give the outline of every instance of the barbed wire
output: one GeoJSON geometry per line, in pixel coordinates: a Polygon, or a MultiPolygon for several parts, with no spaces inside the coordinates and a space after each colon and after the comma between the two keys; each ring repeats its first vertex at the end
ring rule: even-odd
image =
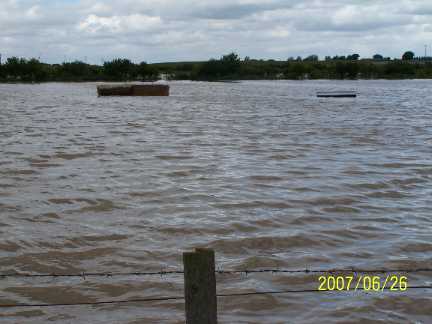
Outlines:
{"type": "MultiPolygon", "coordinates": [[[[44,307],[57,307],[80,306],[92,306],[112,304],[122,304],[139,303],[163,301],[180,300],[184,300],[184,297],[176,296],[172,296],[168,297],[163,297],[145,298],[122,300],[99,301],[93,302],[62,303],[52,303],[28,304],[24,303],[20,304],[0,304],[0,308],[27,308],[36,307],[40,308],[44,307]]],[[[272,295],[291,294],[314,293],[334,293],[338,292],[340,293],[344,292],[345,293],[361,291],[364,292],[373,292],[369,289],[359,288],[354,290],[346,290],[338,291],[340,290],[329,291],[331,290],[322,291],[315,289],[291,290],[271,291],[251,292],[224,294],[217,294],[217,298],[234,297],[254,296],[259,295],[272,295]]],[[[432,286],[409,286],[406,290],[425,290],[432,289],[432,286]]],[[[391,290],[391,287],[384,287],[387,291],[391,290]]]]}
{"type": "Polygon", "coordinates": [[[269,269],[247,270],[235,270],[229,271],[219,270],[221,271],[216,270],[216,273],[221,274],[244,274],[269,273],[285,273],[290,274],[303,273],[307,274],[314,273],[327,273],[331,274],[338,273],[411,273],[428,272],[432,272],[432,268],[401,269],[365,269],[347,268],[345,269],[317,269],[315,270],[311,269],[297,270],[275,269],[269,269]]]}
{"type": "MultiPolygon", "coordinates": [[[[340,292],[338,293],[345,292],[345,293],[352,292],[360,291],[369,292],[376,292],[371,289],[357,288],[358,289],[346,290],[322,290],[314,289],[292,290],[271,291],[253,292],[238,293],[230,294],[218,294],[217,297],[229,297],[261,295],[275,295],[280,294],[313,293],[333,293],[340,292]]],[[[417,286],[408,286],[406,290],[415,289],[413,290],[426,289],[432,289],[432,286],[422,285],[417,286]]],[[[384,289],[380,289],[380,291],[384,290],[389,291],[393,289],[390,287],[385,287],[384,289]]],[[[402,292],[407,292],[405,291],[399,291],[402,292]]]]}
{"type": "MultiPolygon", "coordinates": [[[[267,269],[245,270],[216,270],[215,273],[221,275],[233,275],[242,274],[247,275],[252,274],[267,273],[276,274],[280,273],[289,274],[295,274],[302,273],[306,274],[325,273],[333,274],[336,273],[409,273],[432,272],[432,268],[393,269],[366,269],[347,268],[343,269],[301,269],[297,270],[283,269],[267,269]]],[[[68,273],[34,274],[18,273],[0,274],[0,279],[13,278],[80,278],[85,279],[88,277],[116,277],[139,276],[156,276],[179,275],[184,274],[184,270],[174,270],[170,271],[137,272],[96,272],[68,273]]]]}
{"type": "Polygon", "coordinates": [[[54,307],[77,306],[92,306],[96,305],[117,304],[133,303],[150,302],[162,301],[179,300],[184,300],[184,297],[157,297],[153,298],[134,299],[124,300],[101,301],[91,302],[87,302],[69,303],[35,304],[24,304],[26,303],[20,304],[0,304],[0,308],[18,308],[27,307],[25,308],[32,307],[54,307]]]}
{"type": "Polygon", "coordinates": [[[84,279],[88,277],[116,277],[139,276],[156,276],[175,275],[184,274],[184,271],[179,271],[176,270],[172,271],[164,271],[142,272],[97,272],[67,273],[35,274],[16,273],[4,274],[0,274],[0,279],[11,278],[69,278],[80,278],[84,279]]]}

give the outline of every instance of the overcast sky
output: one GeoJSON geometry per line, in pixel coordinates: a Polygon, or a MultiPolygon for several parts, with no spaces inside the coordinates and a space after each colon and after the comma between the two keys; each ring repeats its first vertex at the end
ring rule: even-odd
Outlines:
{"type": "Polygon", "coordinates": [[[358,53],[363,57],[369,57],[376,53],[398,58],[406,50],[412,50],[419,55],[424,55],[424,45],[432,46],[432,0],[311,0],[305,1],[277,0],[59,0],[0,0],[0,52],[4,56],[40,57],[44,61],[53,63],[78,59],[97,64],[116,57],[126,57],[138,62],[142,61],[153,62],[193,60],[205,60],[211,57],[217,58],[230,51],[236,51],[241,57],[285,59],[291,56],[317,54],[321,57],[328,55],[358,53]]]}

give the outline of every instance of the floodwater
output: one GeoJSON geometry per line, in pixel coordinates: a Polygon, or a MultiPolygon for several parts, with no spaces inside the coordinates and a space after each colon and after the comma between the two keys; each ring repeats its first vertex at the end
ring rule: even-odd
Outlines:
{"type": "MultiPolygon", "coordinates": [[[[171,82],[171,97],[97,98],[95,84],[0,85],[0,274],[19,272],[35,274],[55,273],[165,271],[182,269],[182,252],[198,247],[209,247],[215,249],[217,269],[329,269],[333,268],[404,269],[432,267],[432,81],[406,81],[271,81],[228,83],[171,82]],[[317,99],[314,92],[321,90],[353,90],[361,94],[355,99],[317,99]]],[[[430,323],[432,316],[432,291],[419,289],[405,292],[345,292],[266,295],[219,298],[219,322],[224,323],[365,323],[369,322],[430,323]]],[[[137,276],[106,278],[0,278],[0,304],[21,303],[73,303],[183,295],[183,275],[137,276]]],[[[182,300],[156,302],[114,305],[0,309],[0,323],[183,323],[184,305],[182,300]]],[[[219,294],[275,290],[318,289],[318,273],[279,274],[217,275],[219,294]]],[[[432,273],[408,273],[409,285],[432,285],[432,273]]]]}

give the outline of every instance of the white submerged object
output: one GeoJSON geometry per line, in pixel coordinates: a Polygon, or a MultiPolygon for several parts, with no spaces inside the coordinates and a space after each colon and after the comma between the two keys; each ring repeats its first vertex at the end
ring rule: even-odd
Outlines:
{"type": "Polygon", "coordinates": [[[353,98],[357,97],[357,92],[355,91],[319,91],[321,92],[317,92],[317,97],[324,98],[353,98]]]}

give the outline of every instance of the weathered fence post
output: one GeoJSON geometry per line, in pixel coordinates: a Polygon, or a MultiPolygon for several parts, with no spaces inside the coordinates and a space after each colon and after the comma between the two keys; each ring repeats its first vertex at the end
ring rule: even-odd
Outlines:
{"type": "Polygon", "coordinates": [[[187,252],[183,253],[184,272],[184,284],[186,324],[217,324],[217,304],[216,289],[215,266],[215,255],[214,250],[198,248],[193,252],[187,252]]]}

